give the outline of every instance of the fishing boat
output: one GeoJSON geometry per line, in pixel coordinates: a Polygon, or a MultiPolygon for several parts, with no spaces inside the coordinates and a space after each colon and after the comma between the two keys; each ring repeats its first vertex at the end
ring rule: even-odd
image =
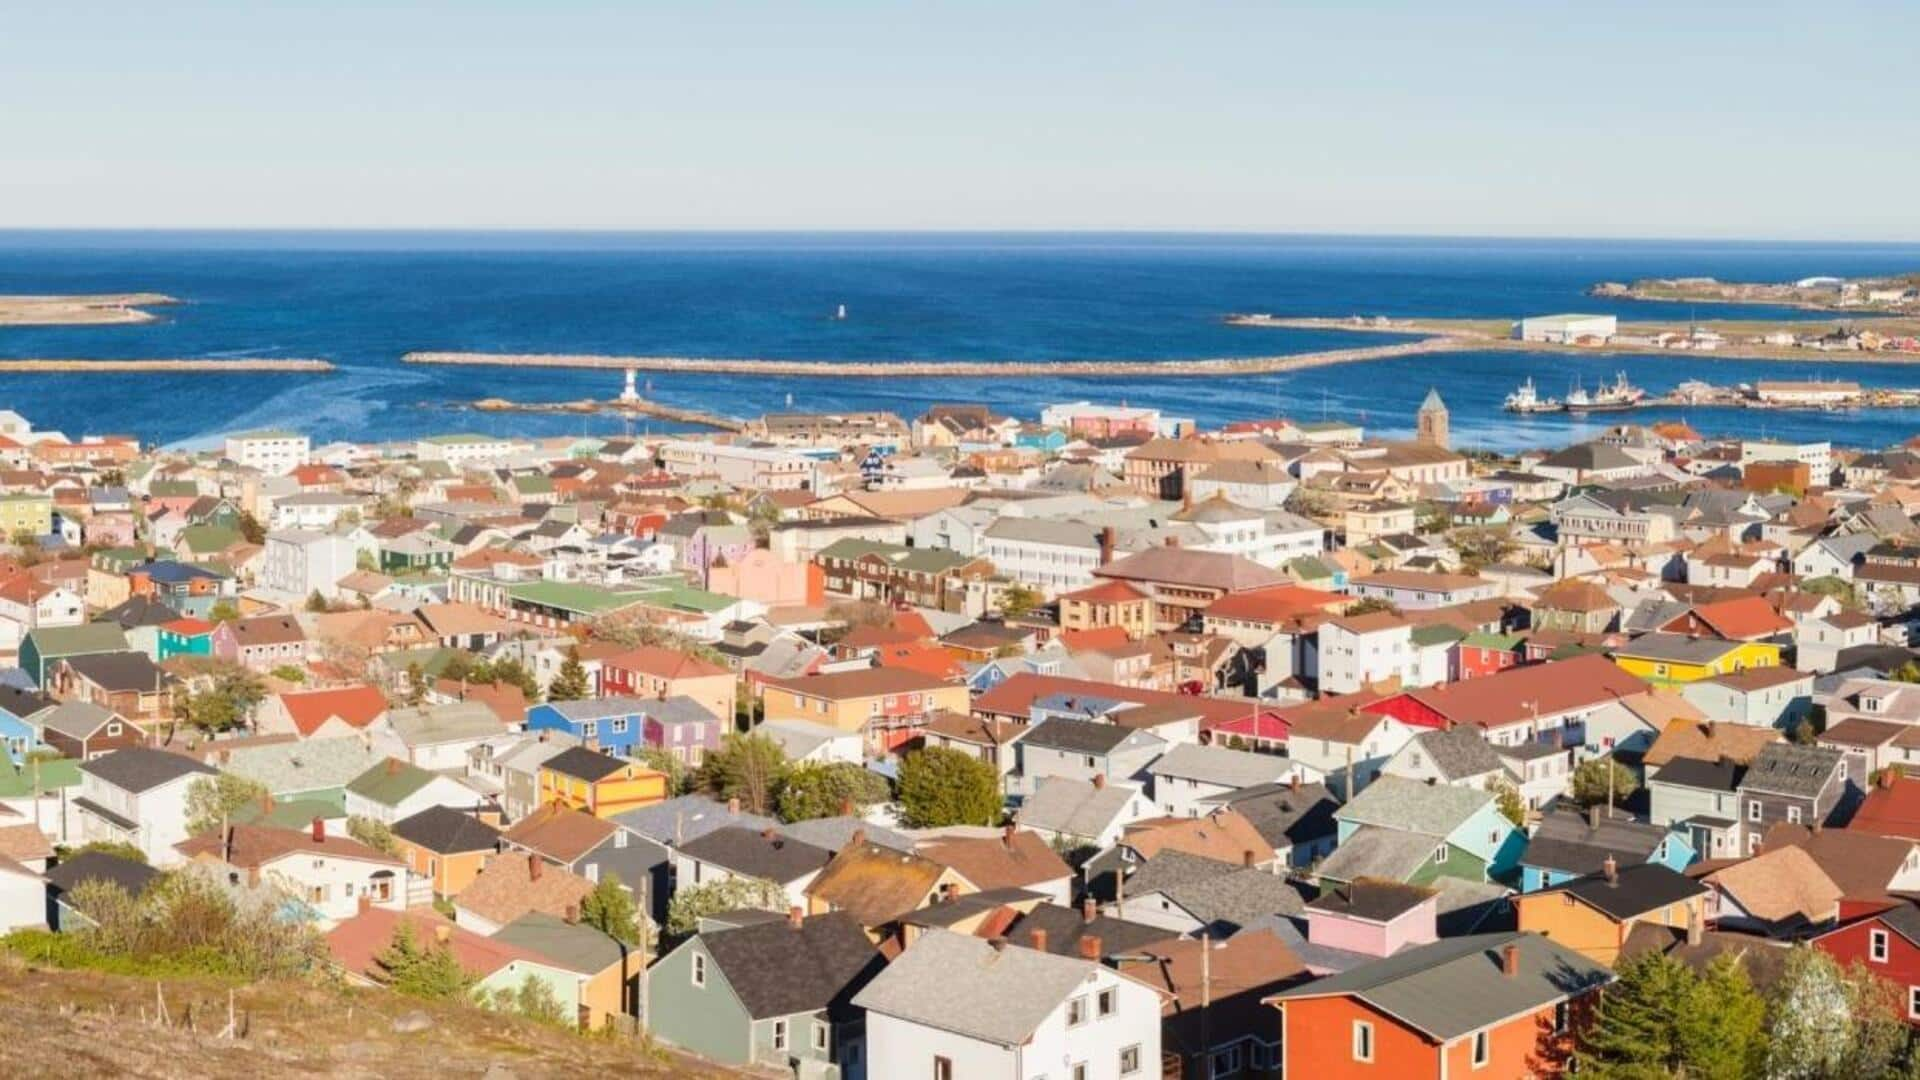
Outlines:
{"type": "Polygon", "coordinates": [[[1546,413],[1562,411],[1565,407],[1558,399],[1548,398],[1543,399],[1538,396],[1533,380],[1529,377],[1517,390],[1507,395],[1504,405],[1506,411],[1523,414],[1546,413]]]}
{"type": "Polygon", "coordinates": [[[1568,410],[1578,412],[1605,411],[1615,411],[1633,408],[1645,397],[1645,390],[1630,384],[1623,372],[1619,372],[1611,385],[1604,385],[1589,394],[1583,387],[1577,386],[1568,395],[1565,405],[1568,410]]]}

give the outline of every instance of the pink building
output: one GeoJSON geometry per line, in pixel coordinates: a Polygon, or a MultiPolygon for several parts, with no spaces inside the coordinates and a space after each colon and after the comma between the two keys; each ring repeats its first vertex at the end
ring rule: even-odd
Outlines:
{"type": "Polygon", "coordinates": [[[1437,890],[1376,879],[1360,879],[1348,887],[1330,890],[1304,906],[1310,944],[1383,958],[1409,947],[1436,942],[1437,890]]]}
{"type": "Polygon", "coordinates": [[[753,549],[714,563],[708,571],[708,589],[713,592],[775,606],[817,606],[824,603],[824,584],[822,568],[811,562],[785,562],[768,549],[753,549]]]}
{"type": "Polygon", "coordinates": [[[137,537],[136,521],[132,513],[124,511],[97,512],[85,520],[83,530],[85,544],[111,547],[129,547],[135,544],[137,537]]]}

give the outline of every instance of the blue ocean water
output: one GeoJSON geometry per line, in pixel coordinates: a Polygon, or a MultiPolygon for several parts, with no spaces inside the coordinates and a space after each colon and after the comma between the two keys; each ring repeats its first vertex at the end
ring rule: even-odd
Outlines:
{"type": "MultiPolygon", "coordinates": [[[[1699,274],[1749,281],[1920,270],[1920,246],[1265,236],[974,234],[564,234],[524,233],[0,232],[0,293],[164,292],[186,300],[151,324],[85,328],[0,328],[0,356],[105,358],[277,356],[329,358],[341,369],[332,375],[0,375],[0,406],[67,433],[130,432],[160,444],[196,444],[226,431],[271,425],[300,428],[319,440],[400,438],[446,429],[528,434],[615,433],[628,429],[617,417],[456,412],[451,405],[485,396],[558,401],[617,393],[617,372],[405,367],[398,358],[410,350],[621,353],[816,359],[1127,359],[1267,355],[1381,342],[1374,334],[1231,328],[1220,317],[1235,310],[1295,315],[1506,317],[1582,309],[1636,317],[1684,317],[1672,306],[1584,297],[1594,281],[1699,274]]],[[[1498,449],[1559,445],[1622,418],[1508,417],[1498,406],[1524,377],[1557,396],[1577,377],[1590,386],[1619,371],[1656,393],[1692,377],[1723,384],[1766,378],[1844,378],[1875,386],[1920,386],[1920,368],[1858,364],[1757,363],[1696,357],[1573,357],[1492,352],[1424,356],[1244,379],[842,379],[651,375],[653,398],[745,417],[780,409],[891,409],[910,415],[934,400],[980,400],[1022,417],[1050,402],[1085,398],[1154,406],[1210,424],[1273,415],[1362,419],[1372,434],[1404,436],[1430,384],[1448,400],[1456,443],[1498,449]]],[[[1830,438],[1845,445],[1887,446],[1920,430],[1920,409],[1842,414],[1659,409],[1630,414],[1641,421],[1682,417],[1708,433],[1830,438]]],[[[1715,307],[1701,316],[1782,318],[1780,309],[1715,307]]]]}

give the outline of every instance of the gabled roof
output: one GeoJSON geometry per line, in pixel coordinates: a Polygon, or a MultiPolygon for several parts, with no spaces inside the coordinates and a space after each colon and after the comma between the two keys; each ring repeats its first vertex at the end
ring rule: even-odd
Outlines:
{"type": "Polygon", "coordinates": [[[829,910],[847,912],[863,927],[882,927],[923,904],[947,868],[929,859],[863,840],[843,847],[805,889],[807,896],[828,906],[829,910]]]}
{"type": "Polygon", "coordinates": [[[1583,812],[1569,807],[1557,808],[1544,814],[1530,839],[1522,861],[1529,866],[1578,875],[1598,873],[1610,856],[1624,869],[1645,862],[1667,837],[1666,828],[1638,821],[1628,812],[1595,807],[1583,812]]]}
{"type": "Polygon", "coordinates": [[[975,838],[949,838],[925,841],[918,848],[919,854],[933,861],[953,868],[978,889],[985,890],[1028,887],[1071,878],[1073,871],[1048,844],[1035,833],[1015,830],[1009,835],[975,838]]]}
{"type": "Polygon", "coordinates": [[[1181,743],[1172,747],[1147,768],[1152,775],[1192,780],[1234,788],[1274,782],[1290,773],[1293,767],[1290,759],[1223,747],[1181,743]]]}
{"type": "Polygon", "coordinates": [[[555,803],[549,803],[526,815],[501,834],[502,841],[570,865],[600,845],[617,830],[618,826],[591,814],[555,803]]]}
{"type": "Polygon", "coordinates": [[[278,699],[296,730],[303,737],[311,737],[328,719],[337,718],[354,728],[365,728],[387,712],[389,704],[378,688],[370,685],[357,685],[340,688],[282,693],[278,699]]]}
{"type": "Polygon", "coordinates": [[[924,933],[854,997],[854,1004],[871,1012],[1004,1046],[1020,1046],[1068,998],[1100,969],[1096,962],[995,943],[937,928],[924,933]]]}
{"type": "Polygon", "coordinates": [[[495,850],[499,844],[500,831],[469,814],[444,806],[433,806],[393,823],[390,829],[394,835],[415,845],[440,854],[448,854],[495,850]]]}
{"type": "Polygon", "coordinates": [[[1450,1040],[1582,994],[1612,980],[1608,969],[1572,950],[1532,933],[1509,932],[1442,939],[1281,993],[1267,1000],[1280,1002],[1349,995],[1437,1040],[1450,1040]],[[1517,972],[1510,976],[1503,971],[1503,955],[1507,948],[1516,949],[1517,972]]]}
{"type": "Polygon", "coordinates": [[[114,751],[81,764],[80,770],[124,790],[138,794],[175,780],[197,774],[212,775],[216,771],[194,759],[178,754],[142,747],[134,747],[114,751]]]}
{"type": "Polygon", "coordinates": [[[1290,584],[1286,576],[1237,555],[1178,547],[1159,546],[1126,556],[1095,570],[1094,576],[1118,580],[1183,585],[1231,593],[1290,584]]]}
{"type": "Polygon", "coordinates": [[[1364,825],[1417,834],[1437,841],[1443,840],[1493,800],[1492,792],[1448,785],[1431,785],[1396,776],[1385,775],[1378,778],[1335,814],[1338,819],[1349,824],[1364,825]]]}
{"type": "Polygon", "coordinates": [[[831,853],[821,848],[791,838],[775,830],[758,831],[728,826],[713,831],[679,846],[682,855],[721,867],[738,875],[761,878],[781,884],[790,883],[824,868],[831,859],[831,853]]]}
{"type": "Polygon", "coordinates": [[[402,867],[402,860],[347,837],[328,834],[316,839],[310,830],[281,828],[258,825],[232,825],[226,836],[218,828],[198,835],[176,845],[176,849],[190,858],[206,855],[240,869],[258,869],[289,855],[305,853],[402,867]]]}
{"type": "Polygon", "coordinates": [[[1707,892],[1706,886],[1659,863],[1639,863],[1618,867],[1611,880],[1603,872],[1584,876],[1534,895],[1565,893],[1574,897],[1617,921],[1624,921],[1651,913],[1707,892]]]}
{"type": "Polygon", "coordinates": [[[509,924],[532,910],[563,917],[572,909],[577,914],[578,905],[595,886],[584,878],[557,866],[546,864],[540,855],[496,857],[461,891],[456,900],[457,905],[499,925],[509,924]]]}
{"type": "Polygon", "coordinates": [[[574,778],[594,782],[624,771],[634,763],[611,755],[584,747],[576,746],[566,749],[544,761],[540,768],[574,778]]]}
{"type": "Polygon", "coordinates": [[[1800,745],[1781,742],[1764,746],[1741,780],[1741,789],[1812,799],[1844,768],[1844,753],[1836,748],[1800,745]]]}

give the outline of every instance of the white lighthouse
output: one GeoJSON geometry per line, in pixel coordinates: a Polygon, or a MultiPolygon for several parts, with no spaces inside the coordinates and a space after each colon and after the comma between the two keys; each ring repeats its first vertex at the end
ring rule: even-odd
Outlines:
{"type": "Polygon", "coordinates": [[[624,403],[638,402],[640,398],[636,386],[637,369],[629,368],[625,372],[625,384],[618,400],[624,403]]]}

